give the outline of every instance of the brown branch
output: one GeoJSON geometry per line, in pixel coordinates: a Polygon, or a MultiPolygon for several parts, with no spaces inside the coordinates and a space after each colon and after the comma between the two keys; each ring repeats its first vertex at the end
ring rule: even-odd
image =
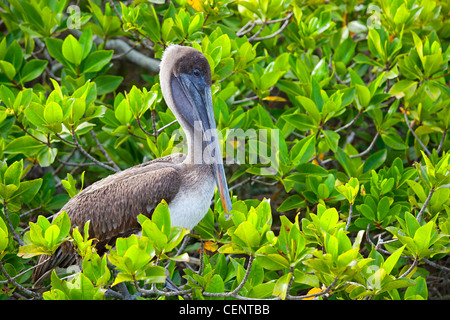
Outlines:
{"type": "Polygon", "coordinates": [[[98,147],[102,153],[108,161],[108,163],[112,165],[116,170],[118,172],[122,170],[112,161],[112,160],[109,155],[105,150],[101,144],[98,140],[96,134],[93,130],[90,130],[91,135],[96,143],[98,147]]]}
{"type": "Polygon", "coordinates": [[[74,142],[76,146],[85,156],[91,160],[96,164],[106,169],[116,172],[119,172],[116,169],[108,165],[107,165],[96,159],[87,152],[81,145],[78,141],[76,135],[73,125],[72,127],[72,135],[74,142]]]}
{"type": "Polygon", "coordinates": [[[16,280],[9,275],[4,267],[3,263],[0,260],[0,268],[2,272],[6,277],[9,283],[15,287],[18,290],[32,297],[33,298],[40,299],[42,298],[41,294],[34,292],[24,287],[15,281],[16,280]]]}
{"type": "Polygon", "coordinates": [[[8,211],[6,206],[6,202],[4,199],[3,202],[4,215],[6,219],[13,234],[14,239],[18,242],[21,247],[22,245],[23,247],[24,243],[20,238],[18,234],[17,234],[11,221],[10,222],[8,211]]]}
{"type": "Polygon", "coordinates": [[[422,218],[422,216],[425,210],[428,205],[429,201],[430,201],[433,194],[435,190],[433,189],[435,188],[431,188],[430,192],[423,205],[421,209],[416,218],[417,221],[420,222],[422,218]]]}
{"type": "Polygon", "coordinates": [[[427,148],[416,134],[410,125],[407,115],[407,111],[405,108],[404,113],[404,118],[406,123],[409,130],[412,134],[414,137],[419,143],[427,154],[429,156],[431,155],[430,151],[427,148]]]}
{"type": "Polygon", "coordinates": [[[286,299],[295,300],[302,300],[307,298],[311,298],[315,297],[322,296],[329,293],[336,284],[338,280],[338,277],[336,277],[332,283],[324,290],[320,292],[312,294],[306,295],[296,296],[292,296],[287,293],[286,299]]]}
{"type": "MultiPolygon", "coordinates": [[[[273,33],[267,36],[261,37],[256,37],[251,40],[253,41],[260,41],[269,39],[274,37],[280,34],[287,26],[289,22],[290,17],[294,14],[291,11],[288,16],[283,19],[285,20],[284,22],[280,29],[273,33]]],[[[277,22],[279,22],[278,20],[277,22]]],[[[250,39],[249,40],[250,42],[250,39]]]]}
{"type": "Polygon", "coordinates": [[[369,153],[374,146],[376,141],[380,134],[378,131],[375,136],[370,145],[369,145],[367,149],[360,153],[356,155],[351,155],[348,157],[353,158],[361,157],[369,153]]]}

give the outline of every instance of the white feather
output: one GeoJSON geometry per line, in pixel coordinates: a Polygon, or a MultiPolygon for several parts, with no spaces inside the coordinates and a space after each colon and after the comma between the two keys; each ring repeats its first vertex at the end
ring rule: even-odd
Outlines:
{"type": "Polygon", "coordinates": [[[211,175],[193,188],[186,188],[184,192],[178,192],[174,199],[169,203],[169,207],[171,218],[171,222],[172,226],[183,227],[187,229],[192,229],[201,221],[208,211],[211,204],[212,197],[214,196],[215,181],[213,176],[211,175]]]}

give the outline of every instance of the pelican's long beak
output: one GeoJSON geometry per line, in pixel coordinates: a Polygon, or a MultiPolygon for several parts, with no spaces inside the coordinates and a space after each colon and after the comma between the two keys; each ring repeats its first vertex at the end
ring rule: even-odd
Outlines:
{"type": "Polygon", "coordinates": [[[191,75],[181,74],[178,79],[176,77],[172,83],[173,95],[179,109],[186,121],[196,128],[196,122],[201,124],[201,128],[203,139],[209,143],[207,152],[203,152],[202,157],[206,155],[211,157],[204,163],[210,163],[213,167],[216,183],[226,215],[231,211],[232,207],[223,164],[222,155],[219,143],[215,121],[212,100],[211,89],[208,85],[196,83],[196,80],[191,75]],[[193,108],[188,106],[195,106],[193,108]]]}
{"type": "Polygon", "coordinates": [[[221,199],[222,204],[225,212],[227,215],[232,209],[232,205],[226,179],[222,157],[222,153],[220,148],[215,121],[210,87],[206,87],[204,96],[206,104],[206,108],[209,125],[211,135],[211,141],[213,142],[214,150],[214,157],[213,166],[215,175],[216,183],[221,199]]]}

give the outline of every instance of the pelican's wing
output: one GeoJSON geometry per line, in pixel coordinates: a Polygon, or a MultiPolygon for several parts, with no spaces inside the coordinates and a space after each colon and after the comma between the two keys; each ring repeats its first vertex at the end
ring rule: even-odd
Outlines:
{"type": "MultiPolygon", "coordinates": [[[[172,155],[136,166],[107,177],[93,184],[76,195],[59,212],[66,211],[72,223],[72,228],[78,227],[81,233],[86,222],[90,220],[89,237],[98,239],[96,246],[99,253],[103,252],[107,244],[113,244],[118,237],[124,237],[136,232],[140,229],[137,219],[138,214],[142,214],[150,217],[156,207],[163,199],[168,203],[176,196],[181,184],[181,178],[179,170],[175,164],[183,160],[184,156],[172,155]]],[[[55,267],[67,267],[75,263],[76,255],[71,243],[65,242],[53,256],[41,256],[38,260],[38,264],[33,273],[33,281],[39,282],[55,267]]]]}

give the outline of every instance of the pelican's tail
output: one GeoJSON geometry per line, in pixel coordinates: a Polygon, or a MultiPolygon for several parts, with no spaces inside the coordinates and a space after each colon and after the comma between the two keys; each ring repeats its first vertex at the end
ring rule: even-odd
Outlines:
{"type": "Polygon", "coordinates": [[[32,280],[34,284],[32,288],[36,288],[40,286],[44,280],[50,278],[52,270],[58,267],[63,268],[67,268],[70,266],[75,264],[77,259],[77,254],[72,251],[74,250],[63,250],[60,246],[53,255],[41,255],[38,259],[37,263],[32,275],[32,280]]]}

